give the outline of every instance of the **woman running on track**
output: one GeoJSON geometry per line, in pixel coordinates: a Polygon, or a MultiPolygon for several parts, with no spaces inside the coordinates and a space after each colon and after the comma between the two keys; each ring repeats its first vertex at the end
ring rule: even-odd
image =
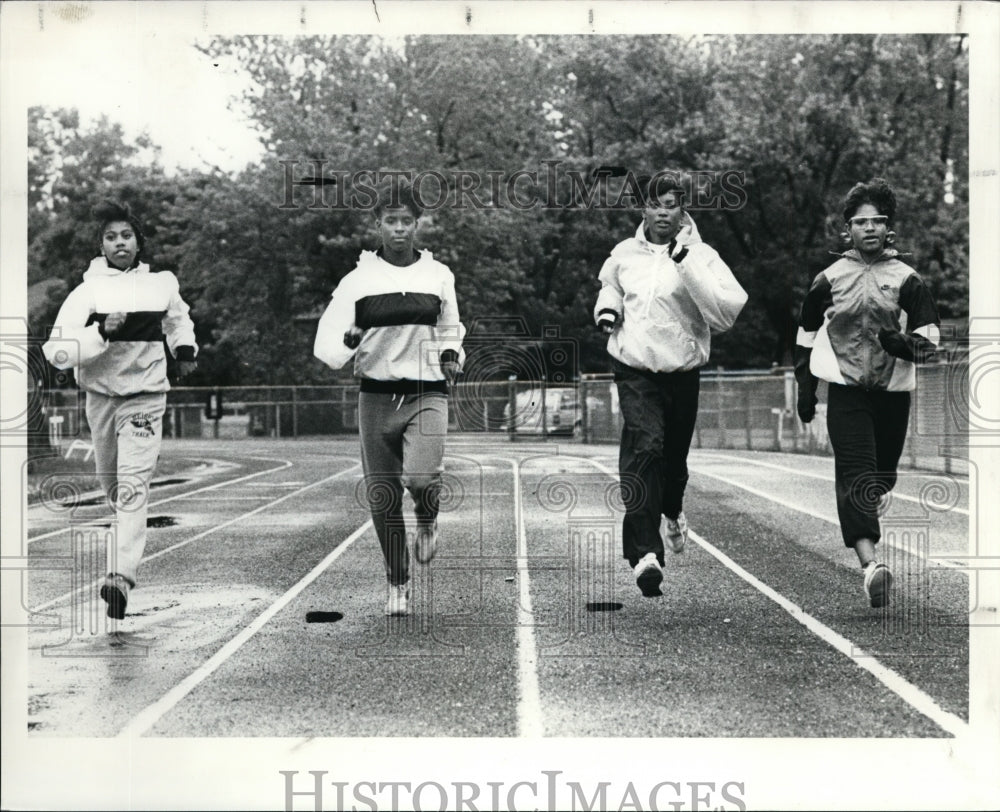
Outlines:
{"type": "Polygon", "coordinates": [[[939,340],[939,319],[932,296],[915,270],[900,260],[901,253],[891,246],[897,198],[889,184],[880,178],[855,185],[846,196],[843,212],[850,247],[838,260],[815,278],[802,306],[796,345],[797,411],[804,424],[814,419],[818,380],[828,381],[827,427],[835,458],[835,493],[844,545],[853,549],[862,567],[864,590],[872,608],[888,606],[892,575],[886,564],[877,560],[876,547],[880,539],[878,507],[896,483],[898,463],[907,434],[911,394],[916,382],[915,365],[932,354],[939,340]]]}
{"type": "Polygon", "coordinates": [[[413,245],[422,209],[409,186],[401,184],[381,188],[374,213],[382,247],[375,252],[362,251],[356,267],[339,283],[319,324],[313,353],[332,369],[338,369],[353,357],[355,374],[360,378],[359,417],[362,460],[372,517],[384,558],[389,591],[384,613],[401,616],[409,613],[409,556],[402,507],[404,487],[415,501],[416,523],[413,554],[419,563],[429,563],[438,545],[438,513],[444,444],[448,423],[448,391],[461,369],[464,329],[460,322],[452,272],[425,250],[417,252],[413,245]]]}
{"type": "Polygon", "coordinates": [[[123,619],[130,592],[136,586],[138,568],[146,543],[149,484],[154,473],[162,438],[162,421],[169,387],[164,341],[177,361],[181,378],[195,369],[197,349],[189,308],[180,295],[177,277],[169,271],[152,272],[144,260],[145,240],[141,225],[127,207],[108,201],[95,209],[101,254],[91,261],[81,284],[70,293],[60,309],[49,340],[43,347],[44,357],[58,369],[74,369],[78,386],[86,392],[86,417],[91,430],[98,480],[115,510],[114,543],[107,545],[108,573],[99,591],[110,618],[123,619]]]}
{"type": "Polygon", "coordinates": [[[643,220],[634,235],[615,246],[599,274],[602,285],[594,310],[595,322],[606,334],[624,423],[619,463],[626,514],[623,523],[623,554],[633,568],[638,587],[647,598],[660,595],[665,542],[675,554],[684,551],[689,528],[681,504],[688,479],[687,458],[698,410],[700,369],[709,359],[711,334],[730,330],[748,297],[718,253],[702,241],[694,221],[684,208],[684,190],[672,173],[660,173],[646,185],[643,220]]]}

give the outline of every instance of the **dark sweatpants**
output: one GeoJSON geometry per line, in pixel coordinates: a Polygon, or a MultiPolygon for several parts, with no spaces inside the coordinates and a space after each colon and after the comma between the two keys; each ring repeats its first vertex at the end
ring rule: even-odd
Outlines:
{"type": "Polygon", "coordinates": [[[661,516],[676,518],[681,511],[684,492],[688,479],[687,457],[697,415],[701,370],[664,373],[645,372],[614,361],[613,367],[624,424],[621,441],[619,466],[623,501],[627,512],[623,521],[623,555],[633,567],[647,553],[654,552],[662,566],[664,557],[663,539],[660,535],[661,516]]]}
{"type": "Polygon", "coordinates": [[[873,390],[831,383],[829,387],[827,418],[828,432],[835,455],[835,486],[838,511],[844,543],[853,548],[858,540],[866,538],[876,542],[881,538],[877,512],[879,498],[894,487],[897,479],[897,467],[907,435],[911,393],[873,390]]]}
{"type": "Polygon", "coordinates": [[[409,562],[403,506],[404,486],[412,495],[418,525],[431,525],[438,515],[444,445],[448,422],[448,403],[446,395],[437,393],[401,394],[363,392],[359,393],[359,418],[362,459],[368,500],[375,529],[384,556],[387,579],[393,585],[406,584],[409,579],[409,562]]]}

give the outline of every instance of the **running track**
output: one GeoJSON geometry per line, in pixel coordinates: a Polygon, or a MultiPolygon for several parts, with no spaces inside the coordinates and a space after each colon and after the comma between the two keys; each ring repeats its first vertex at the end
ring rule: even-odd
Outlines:
{"type": "Polygon", "coordinates": [[[642,599],[620,554],[620,504],[615,484],[617,447],[504,442],[459,435],[448,440],[441,547],[430,568],[415,568],[411,616],[384,618],[385,582],[377,542],[359,493],[358,440],[213,442],[167,441],[163,453],[192,464],[152,490],[150,540],[127,618],[110,635],[93,579],[79,576],[81,561],[96,561],[89,574],[99,573],[107,513],[100,504],[59,511],[39,504],[25,514],[30,564],[24,602],[36,615],[29,633],[28,722],[30,737],[387,737],[960,737],[968,728],[969,491],[966,479],[904,472],[885,521],[896,580],[895,600],[886,614],[866,607],[859,568],[838,537],[830,459],[731,451],[693,451],[686,509],[694,532],[687,552],[668,558],[662,599],[642,599]],[[92,539],[71,570],[70,523],[92,539]]]}

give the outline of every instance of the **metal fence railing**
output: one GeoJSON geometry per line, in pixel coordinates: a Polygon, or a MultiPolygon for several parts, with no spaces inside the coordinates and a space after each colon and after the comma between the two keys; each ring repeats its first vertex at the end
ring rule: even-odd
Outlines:
{"type": "MultiPolygon", "coordinates": [[[[615,385],[610,375],[589,375],[571,383],[547,384],[543,381],[516,380],[460,383],[453,389],[449,410],[451,431],[492,434],[513,440],[554,438],[581,443],[618,443],[623,425],[615,385]]],[[[237,439],[251,437],[292,437],[352,434],[358,432],[357,384],[324,386],[176,387],[170,391],[164,422],[164,437],[237,439]]],[[[703,370],[699,410],[693,442],[695,448],[747,449],[831,454],[825,419],[825,392],[822,384],[816,418],[806,427],[795,416],[796,386],[791,370],[739,371],[703,370]]],[[[902,461],[912,466],[955,472],[967,471],[968,441],[968,365],[952,363],[918,367],[918,384],[912,403],[910,429],[902,461]]],[[[57,444],[89,436],[81,394],[74,390],[48,390],[41,399],[53,440],[57,444]]]]}

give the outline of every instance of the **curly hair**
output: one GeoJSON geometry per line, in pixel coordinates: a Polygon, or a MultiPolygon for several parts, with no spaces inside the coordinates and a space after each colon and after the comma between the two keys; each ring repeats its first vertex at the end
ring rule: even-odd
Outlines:
{"type": "Polygon", "coordinates": [[[134,231],[138,247],[137,258],[144,258],[144,253],[146,241],[141,222],[131,211],[127,204],[123,204],[110,200],[104,200],[93,209],[93,216],[98,225],[98,241],[102,242],[105,229],[111,222],[127,222],[134,231]]]}
{"type": "Polygon", "coordinates": [[[379,186],[375,206],[375,217],[380,217],[386,208],[408,208],[416,219],[422,216],[423,210],[411,184],[406,179],[400,179],[399,183],[384,182],[379,186]]]}
{"type": "Polygon", "coordinates": [[[877,209],[879,213],[886,216],[891,224],[896,212],[896,197],[892,188],[885,179],[876,177],[867,182],[860,182],[851,188],[845,198],[843,211],[844,221],[848,222],[862,205],[871,204],[877,209]]]}

